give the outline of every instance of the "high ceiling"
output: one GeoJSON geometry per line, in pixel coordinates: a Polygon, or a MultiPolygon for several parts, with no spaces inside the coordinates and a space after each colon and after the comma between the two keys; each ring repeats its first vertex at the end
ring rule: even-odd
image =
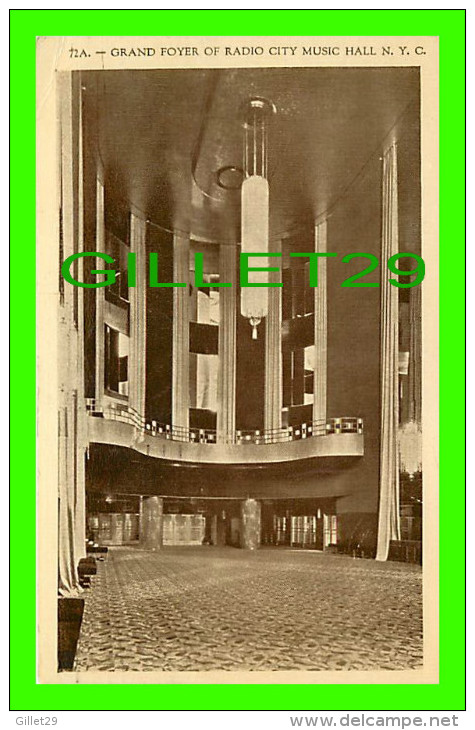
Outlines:
{"type": "Polygon", "coordinates": [[[239,241],[239,190],[224,190],[217,183],[217,170],[227,166],[242,167],[243,141],[243,107],[252,96],[266,97],[278,108],[269,128],[269,174],[272,235],[283,235],[330,207],[370,158],[380,154],[385,138],[402,124],[417,125],[419,84],[418,70],[409,68],[295,69],[276,69],[115,71],[84,73],[82,77],[85,121],[95,138],[107,185],[113,186],[115,193],[160,226],[190,231],[197,240],[239,241]]]}

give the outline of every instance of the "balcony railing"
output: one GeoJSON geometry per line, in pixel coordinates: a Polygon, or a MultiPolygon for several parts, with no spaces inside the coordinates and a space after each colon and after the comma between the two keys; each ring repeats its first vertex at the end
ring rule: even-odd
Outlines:
{"type": "MultiPolygon", "coordinates": [[[[220,443],[240,445],[260,445],[286,443],[304,439],[333,434],[363,434],[363,419],[354,417],[340,417],[306,423],[274,430],[236,430],[234,434],[221,438],[220,443]]],[[[147,435],[161,439],[185,443],[218,444],[216,430],[181,427],[160,423],[154,420],[148,421],[130,406],[120,403],[111,403],[101,407],[97,406],[95,399],[86,399],[86,410],[91,417],[103,418],[108,420],[122,422],[133,426],[147,435]]]]}

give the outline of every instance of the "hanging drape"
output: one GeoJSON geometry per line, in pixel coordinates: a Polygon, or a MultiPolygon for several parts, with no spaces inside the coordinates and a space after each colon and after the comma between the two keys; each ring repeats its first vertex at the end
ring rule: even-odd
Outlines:
{"type": "Polygon", "coordinates": [[[402,424],[399,436],[400,470],[411,475],[422,470],[421,390],[421,289],[418,285],[410,290],[409,321],[410,333],[409,358],[407,382],[407,392],[408,406],[407,421],[402,424]]]}
{"type": "Polygon", "coordinates": [[[198,354],[196,357],[197,361],[196,372],[196,408],[214,411],[218,410],[217,394],[218,372],[218,357],[214,355],[198,354]]]}
{"type": "MultiPolygon", "coordinates": [[[[77,570],[78,561],[85,556],[84,426],[84,413],[78,402],[83,402],[82,359],[82,343],[76,323],[82,310],[82,296],[72,287],[66,287],[59,301],[58,340],[61,344],[58,373],[58,590],[60,595],[71,597],[81,593],[77,570]]],[[[58,86],[60,105],[61,170],[60,175],[63,258],[82,250],[82,217],[80,213],[82,202],[82,171],[74,160],[81,157],[80,92],[79,79],[68,72],[60,75],[58,86]]]]}
{"type": "Polygon", "coordinates": [[[58,415],[59,419],[58,427],[59,433],[59,472],[58,557],[58,591],[61,596],[74,596],[81,592],[77,571],[77,564],[81,556],[77,552],[75,509],[74,481],[71,477],[72,468],[70,443],[68,437],[68,426],[70,426],[67,408],[61,408],[58,415]]]}
{"type": "Polygon", "coordinates": [[[420,428],[421,422],[421,410],[422,406],[421,395],[421,363],[422,341],[421,316],[421,286],[416,286],[410,290],[410,349],[408,379],[409,405],[409,420],[415,422],[420,428]]]}
{"type": "MultiPolygon", "coordinates": [[[[173,375],[172,398],[172,425],[188,429],[189,420],[189,287],[173,287],[173,375]]],[[[173,241],[173,272],[174,282],[188,282],[190,269],[189,256],[189,237],[180,233],[175,233],[173,241]]]]}
{"type": "MultiPolygon", "coordinates": [[[[84,327],[78,326],[76,334],[76,342],[77,346],[75,355],[76,369],[77,376],[72,395],[72,410],[75,427],[74,446],[75,492],[75,528],[76,555],[78,559],[86,557],[86,502],[85,485],[86,455],[89,443],[87,428],[87,417],[85,409],[84,372],[85,365],[84,358],[84,327]]],[[[75,79],[78,103],[77,114],[77,134],[78,156],[77,185],[78,192],[77,203],[77,247],[78,253],[84,251],[84,171],[83,129],[81,92],[82,85],[79,77],[75,79]]],[[[77,318],[78,324],[84,321],[84,291],[80,288],[77,293],[77,318]]],[[[84,259],[78,263],[79,280],[83,281],[84,271],[84,259]]]]}
{"type": "MultiPolygon", "coordinates": [[[[400,539],[399,512],[399,480],[398,447],[399,408],[398,371],[399,350],[398,339],[398,288],[390,284],[388,276],[383,276],[381,284],[381,390],[380,455],[380,485],[377,546],[376,560],[387,561],[390,539],[400,539]]],[[[398,251],[398,207],[397,184],[397,146],[394,142],[384,151],[383,162],[382,208],[382,244],[381,261],[385,262],[398,251]]]]}

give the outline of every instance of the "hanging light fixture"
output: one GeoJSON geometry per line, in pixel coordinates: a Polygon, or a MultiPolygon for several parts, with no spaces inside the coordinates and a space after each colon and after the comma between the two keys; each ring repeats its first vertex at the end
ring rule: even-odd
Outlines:
{"type": "MultiPolygon", "coordinates": [[[[267,126],[269,116],[276,111],[275,106],[264,98],[253,98],[247,103],[244,127],[244,179],[241,189],[241,252],[251,254],[255,253],[266,254],[269,250],[269,187],[267,177],[267,126]]],[[[252,338],[257,340],[257,327],[268,312],[268,288],[265,286],[241,288],[241,314],[248,319],[253,329],[252,338]]],[[[249,284],[269,284],[268,271],[251,271],[248,277],[249,284]]],[[[263,256],[255,259],[255,266],[259,268],[268,268],[268,259],[263,256]]],[[[250,260],[251,270],[254,263],[250,260]]]]}

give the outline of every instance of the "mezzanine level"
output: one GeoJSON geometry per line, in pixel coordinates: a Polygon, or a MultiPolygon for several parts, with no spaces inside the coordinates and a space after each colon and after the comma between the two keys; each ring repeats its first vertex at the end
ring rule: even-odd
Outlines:
{"type": "Polygon", "coordinates": [[[252,465],[278,463],[323,457],[348,456],[363,456],[364,450],[363,420],[355,417],[342,417],[290,426],[270,431],[260,430],[245,431],[237,430],[233,434],[222,435],[213,430],[179,427],[147,420],[126,404],[109,404],[99,407],[93,399],[87,399],[86,408],[88,415],[88,436],[90,442],[113,444],[131,448],[145,455],[177,463],[224,464],[247,464],[252,465]]]}

